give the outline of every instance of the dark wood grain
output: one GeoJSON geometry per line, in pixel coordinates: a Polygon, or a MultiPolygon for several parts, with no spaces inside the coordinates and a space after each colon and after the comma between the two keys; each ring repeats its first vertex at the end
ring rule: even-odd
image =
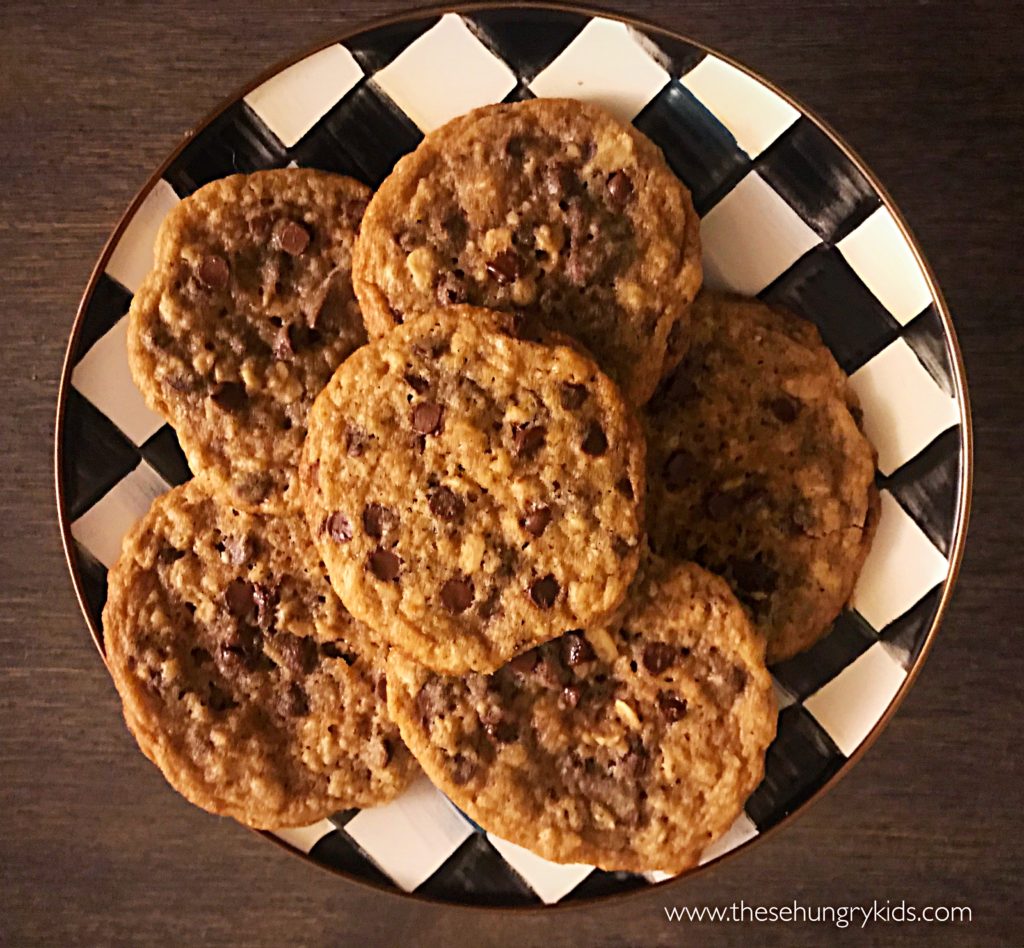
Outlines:
{"type": "Polygon", "coordinates": [[[58,373],[76,304],[102,243],[136,189],[194,121],[233,89],[285,54],[404,5],[391,0],[307,1],[298,7],[261,0],[176,3],[8,3],[0,4],[0,265],[3,270],[3,311],[0,512],[0,943],[192,942],[402,944],[739,944],[757,938],[791,944],[821,944],[833,931],[813,926],[669,926],[663,904],[871,903],[872,899],[972,906],[971,928],[874,927],[863,935],[872,940],[1020,944],[1021,781],[1021,524],[1024,517],[1024,333],[1021,249],[1024,45],[1019,5],[1002,2],[810,2],[624,0],[617,4],[735,55],[816,110],[845,135],[886,183],[924,245],[953,309],[967,361],[977,437],[977,472],[971,533],[957,596],[925,670],[888,731],[842,784],[783,833],[698,879],[602,907],[515,917],[431,907],[357,888],[287,855],[229,822],[214,820],[177,798],[136,750],[119,717],[118,703],[80,617],[60,550],[53,497],[51,443],[58,373]]]}

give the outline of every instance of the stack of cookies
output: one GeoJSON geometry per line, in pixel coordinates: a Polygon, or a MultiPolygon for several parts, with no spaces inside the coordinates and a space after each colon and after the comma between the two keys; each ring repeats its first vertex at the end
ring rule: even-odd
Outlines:
{"type": "Polygon", "coordinates": [[[777,716],[767,666],[814,645],[846,603],[870,542],[877,506],[873,458],[849,384],[811,325],[783,311],[701,289],[698,221],[688,193],[650,141],[599,108],[562,99],[480,108],[427,136],[373,195],[353,180],[297,168],[232,177],[204,187],[172,212],[157,238],[155,268],[132,303],[129,344],[133,372],[149,403],[175,426],[196,478],[161,498],[126,538],[104,613],[108,657],[132,733],[172,784],[196,804],[255,826],[289,826],[390,799],[420,768],[479,825],[550,859],[634,871],[687,869],[734,820],[761,779],[777,716]]]}

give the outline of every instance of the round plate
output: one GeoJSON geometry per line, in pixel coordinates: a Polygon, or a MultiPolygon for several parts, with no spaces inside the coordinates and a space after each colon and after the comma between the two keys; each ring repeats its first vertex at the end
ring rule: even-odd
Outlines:
{"type": "MultiPolygon", "coordinates": [[[[115,561],[124,532],[159,493],[191,476],[172,430],[147,408],[131,380],[126,355],[126,313],[133,293],[151,265],[154,234],[168,210],[201,185],[231,173],[296,164],[349,174],[376,186],[427,131],[480,104],[542,96],[566,96],[599,101],[652,137],[692,193],[702,221],[706,281],[787,306],[815,323],[862,399],[865,428],[878,450],[882,513],[878,533],[848,610],[813,650],[773,668],[780,708],[778,736],[768,753],[765,778],[731,831],[705,854],[705,865],[762,837],[823,794],[875,738],[915,678],[944,611],[961,558],[970,490],[971,436],[963,367],[949,312],[915,242],[895,207],[867,168],[825,124],[743,66],[694,42],[647,24],[567,7],[480,5],[454,13],[433,10],[386,21],[328,43],[265,74],[203,121],[140,191],[105,246],[80,305],[69,343],[58,403],[55,457],[59,514],[70,571],[89,627],[102,653],[101,617],[108,568],[115,561]]],[[[365,883],[426,898],[478,906],[564,905],[648,886],[665,878],[555,865],[483,832],[424,780],[388,807],[337,815],[309,828],[278,833],[279,840],[318,863],[365,883]]]]}

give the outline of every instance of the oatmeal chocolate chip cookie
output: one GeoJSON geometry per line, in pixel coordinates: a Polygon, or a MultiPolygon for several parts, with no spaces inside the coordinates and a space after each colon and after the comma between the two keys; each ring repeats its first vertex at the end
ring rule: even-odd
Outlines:
{"type": "Polygon", "coordinates": [[[126,537],[120,559],[109,575],[109,596],[103,615],[107,661],[123,702],[125,719],[140,747],[179,792],[200,807],[256,827],[304,825],[347,807],[372,805],[392,798],[406,785],[417,768],[385,711],[384,651],[369,638],[369,631],[347,613],[331,590],[301,517],[276,518],[240,512],[213,499],[195,480],[160,497],[126,537]]]}
{"type": "Polygon", "coordinates": [[[367,339],[351,284],[351,253],[370,189],[348,178],[302,169],[285,169],[231,177],[211,183],[180,203],[167,217],[158,235],[155,267],[131,303],[128,350],[133,374],[149,405],[174,425],[192,468],[236,506],[265,513],[283,513],[297,509],[296,476],[308,409],[339,363],[367,339]]]}
{"type": "Polygon", "coordinates": [[[619,620],[607,630],[574,631],[523,654],[491,675],[441,676],[393,650],[388,659],[388,707],[407,744],[432,780],[481,826],[550,860],[632,871],[681,871],[697,863],[704,848],[728,829],[763,776],[765,752],[776,731],[776,716],[771,681],[764,663],[764,643],[724,581],[692,564],[670,564],[654,560],[642,566],[619,620]]]}
{"type": "Polygon", "coordinates": [[[645,410],[650,505],[659,514],[648,523],[650,545],[663,556],[694,561],[726,578],[766,634],[768,661],[782,661],[815,644],[847,602],[873,536],[879,498],[874,484],[875,452],[858,426],[858,399],[812,323],[761,303],[704,291],[694,305],[690,350],[681,365],[667,378],[645,410]]]}
{"type": "Polygon", "coordinates": [[[571,100],[540,99],[479,108],[431,133],[413,153],[401,159],[369,204],[356,250],[353,279],[371,337],[382,335],[411,315],[438,305],[467,304],[535,314],[549,327],[580,339],[633,405],[647,401],[661,376],[684,354],[688,310],[701,282],[698,220],[688,191],[671,172],[657,146],[631,126],[621,124],[601,108],[571,100]]]}
{"type": "Polygon", "coordinates": [[[589,358],[567,347],[533,342],[516,337],[508,315],[456,306],[421,315],[353,354],[339,369],[312,409],[303,460],[303,485],[307,518],[336,591],[353,614],[428,666],[451,673],[494,669],[517,653],[566,630],[605,618],[621,603],[638,563],[641,538],[644,448],[639,426],[617,389],[589,358]]]}

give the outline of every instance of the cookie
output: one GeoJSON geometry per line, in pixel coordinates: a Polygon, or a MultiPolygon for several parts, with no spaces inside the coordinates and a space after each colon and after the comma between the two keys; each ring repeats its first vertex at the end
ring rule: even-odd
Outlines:
{"type": "Polygon", "coordinates": [[[701,283],[699,223],[688,191],[670,171],[659,148],[631,125],[623,125],[600,107],[571,100],[538,99],[483,107],[454,120],[428,135],[414,152],[400,160],[370,202],[356,248],[353,280],[371,337],[385,334],[404,319],[435,306],[463,303],[531,314],[548,327],[580,339],[633,405],[647,401],[664,371],[684,352],[688,309],[701,283]]]}
{"type": "Polygon", "coordinates": [[[388,659],[388,708],[423,769],[451,800],[487,830],[553,861],[590,864],[609,870],[679,872],[696,864],[703,850],[729,828],[764,775],[764,754],[775,733],[776,717],[771,680],[764,663],[764,642],[724,581],[694,565],[653,560],[644,565],[618,622],[605,631],[571,632],[518,657],[492,675],[440,676],[393,650],[388,659]]]}
{"type": "Polygon", "coordinates": [[[859,427],[860,411],[852,388],[811,322],[759,302],[704,291],[694,306],[690,350],[681,365],[669,376],[645,410],[650,507],[659,513],[648,522],[650,544],[657,552],[676,559],[693,560],[726,578],[767,636],[770,663],[791,657],[818,641],[847,602],[873,536],[879,500],[875,484],[875,452],[859,427]]]}
{"type": "Polygon", "coordinates": [[[351,254],[370,189],[351,179],[310,170],[286,169],[229,177],[204,186],[170,212],[158,233],[155,267],[133,299],[130,311],[128,345],[133,375],[149,406],[173,424],[193,470],[236,506],[257,512],[283,513],[297,509],[296,476],[308,409],[338,364],[367,339],[351,283],[351,254]]]}
{"type": "Polygon", "coordinates": [[[384,651],[371,640],[368,630],[349,615],[331,591],[301,518],[245,514],[215,500],[194,480],[161,496],[126,537],[120,559],[108,575],[109,593],[103,616],[106,658],[123,703],[125,719],[143,752],[159,767],[171,785],[197,806],[259,828],[306,825],[344,808],[382,803],[399,793],[417,770],[385,710],[384,651]]]}
{"type": "Polygon", "coordinates": [[[430,667],[453,673],[494,669],[522,650],[561,633],[605,618],[621,603],[637,565],[641,546],[644,448],[639,425],[615,386],[588,357],[570,348],[517,338],[512,320],[503,314],[455,306],[422,314],[353,354],[339,369],[312,409],[302,463],[307,518],[336,591],[353,614],[430,667]]]}

